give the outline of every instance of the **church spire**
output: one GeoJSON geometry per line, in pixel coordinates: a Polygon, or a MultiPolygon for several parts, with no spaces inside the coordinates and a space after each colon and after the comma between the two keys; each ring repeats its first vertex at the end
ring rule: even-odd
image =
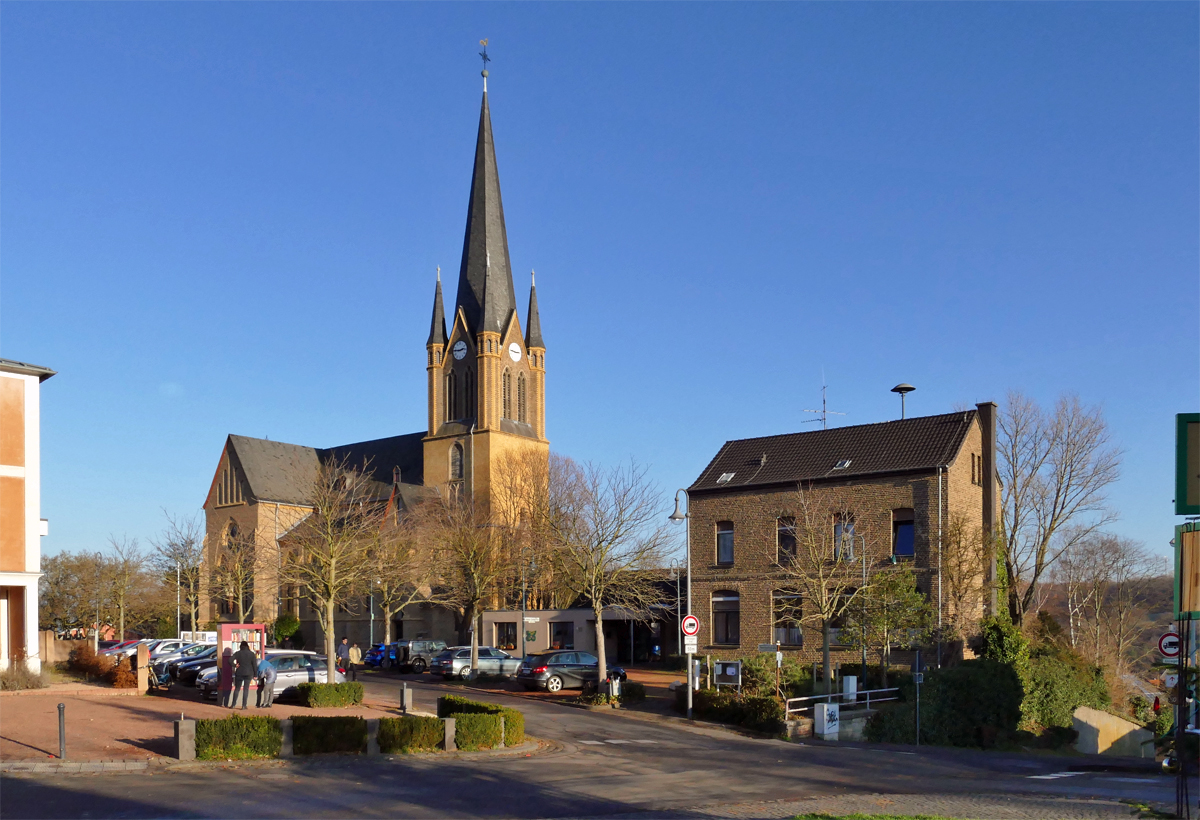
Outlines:
{"type": "Polygon", "coordinates": [[[430,334],[426,345],[446,345],[447,337],[444,312],[442,288],[440,278],[440,265],[438,270],[430,334]]]}
{"type": "Polygon", "coordinates": [[[487,94],[486,89],[483,95],[456,302],[456,307],[463,310],[471,335],[486,332],[501,333],[516,307],[487,94]]]}
{"type": "Polygon", "coordinates": [[[525,343],[527,349],[532,348],[546,349],[541,334],[540,322],[536,292],[535,274],[531,270],[531,286],[527,319],[527,327],[525,343]]]}

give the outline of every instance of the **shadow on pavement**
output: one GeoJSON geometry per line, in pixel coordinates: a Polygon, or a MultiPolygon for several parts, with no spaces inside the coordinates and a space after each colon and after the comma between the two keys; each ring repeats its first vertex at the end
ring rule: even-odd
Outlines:
{"type": "Polygon", "coordinates": [[[0,794],[0,816],[7,818],[29,818],[33,820],[45,818],[110,817],[133,818],[151,818],[170,817],[187,818],[207,816],[163,803],[152,803],[129,796],[138,791],[133,782],[124,780],[124,787],[115,795],[98,794],[86,788],[90,784],[88,780],[51,781],[4,777],[0,794]]]}

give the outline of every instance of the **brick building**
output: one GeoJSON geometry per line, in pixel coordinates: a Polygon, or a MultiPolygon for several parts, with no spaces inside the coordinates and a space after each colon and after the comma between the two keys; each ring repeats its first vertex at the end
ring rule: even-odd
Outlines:
{"type": "MultiPolygon", "coordinates": [[[[531,451],[548,458],[549,443],[545,436],[545,347],[541,331],[536,291],[532,279],[524,328],[518,312],[509,254],[485,77],[456,299],[448,329],[439,270],[435,287],[431,325],[424,352],[427,388],[427,428],[416,432],[328,448],[320,448],[231,435],[225,443],[204,505],[207,527],[206,562],[210,567],[221,560],[232,538],[253,534],[255,542],[265,545],[255,576],[251,613],[255,622],[271,621],[296,592],[280,590],[277,540],[309,513],[305,500],[320,464],[336,459],[355,467],[368,461],[378,498],[403,507],[433,492],[469,498],[485,514],[493,508],[497,472],[507,454],[531,451]]],[[[394,638],[453,638],[453,617],[436,607],[414,604],[393,629],[394,638]]],[[[365,605],[345,613],[345,634],[360,643],[383,635],[383,626],[365,605]]],[[[203,619],[233,621],[236,603],[211,596],[203,619]]],[[[318,621],[301,603],[288,604],[300,618],[306,641],[320,640],[318,621]]]]}
{"type": "Polygon", "coordinates": [[[22,663],[35,672],[41,669],[38,638],[38,585],[40,577],[40,538],[48,533],[47,522],[40,517],[41,482],[40,459],[40,384],[56,373],[48,368],[0,358],[0,670],[22,663]]]}
{"type": "MultiPolygon", "coordinates": [[[[828,527],[829,561],[865,562],[868,575],[905,563],[913,567],[919,588],[946,618],[962,614],[962,621],[974,623],[981,614],[995,573],[994,556],[979,558],[970,612],[954,613],[940,583],[939,568],[950,522],[975,533],[979,543],[990,543],[985,534],[994,532],[998,499],[995,465],[995,403],[984,403],[974,410],[865,425],[730,441],[725,444],[688,490],[692,573],[692,613],[700,619],[699,652],[732,658],[755,653],[759,644],[776,643],[803,663],[821,659],[821,627],[804,620],[805,603],[785,565],[795,554],[799,527],[828,527]]],[[[833,660],[857,661],[842,645],[833,660]]]]}

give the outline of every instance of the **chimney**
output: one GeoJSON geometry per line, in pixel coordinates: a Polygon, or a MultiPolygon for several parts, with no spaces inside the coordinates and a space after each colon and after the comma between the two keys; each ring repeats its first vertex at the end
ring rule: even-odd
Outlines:
{"type": "Polygon", "coordinates": [[[995,536],[997,531],[996,428],[997,405],[993,402],[977,403],[978,414],[982,435],[982,528],[984,541],[988,546],[989,563],[988,572],[988,582],[990,586],[990,616],[998,615],[997,583],[998,572],[995,544],[995,536]]]}

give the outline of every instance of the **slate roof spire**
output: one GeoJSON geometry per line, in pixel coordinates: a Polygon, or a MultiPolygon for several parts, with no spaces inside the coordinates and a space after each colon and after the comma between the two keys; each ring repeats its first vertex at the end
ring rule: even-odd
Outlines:
{"type": "Polygon", "coordinates": [[[487,93],[485,89],[483,94],[455,311],[462,309],[472,336],[481,332],[502,332],[516,307],[487,93]]]}
{"type": "Polygon", "coordinates": [[[430,334],[426,345],[446,345],[447,337],[444,312],[442,288],[440,278],[440,267],[439,265],[437,276],[430,334]]]}
{"type": "Polygon", "coordinates": [[[525,342],[526,348],[545,348],[541,333],[536,291],[535,274],[531,269],[531,286],[527,319],[527,328],[525,342]]]}

